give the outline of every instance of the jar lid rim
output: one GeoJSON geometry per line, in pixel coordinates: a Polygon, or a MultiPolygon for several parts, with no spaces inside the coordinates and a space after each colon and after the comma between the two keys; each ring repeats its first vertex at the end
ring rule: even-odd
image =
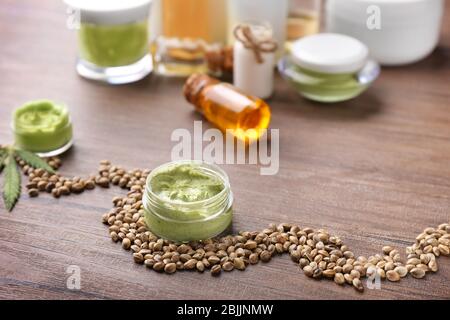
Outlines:
{"type": "Polygon", "coordinates": [[[77,12],[80,22],[87,23],[107,25],[127,24],[145,19],[148,17],[149,11],[153,0],[129,0],[125,1],[121,0],[64,0],[64,2],[71,10],[75,10],[77,12]]]}
{"type": "Polygon", "coordinates": [[[110,0],[106,1],[102,0],[64,0],[65,4],[74,8],[79,9],[83,11],[96,12],[106,12],[126,10],[137,8],[140,8],[147,5],[153,1],[151,0],[129,0],[125,1],[121,0],[110,0]]]}
{"type": "Polygon", "coordinates": [[[305,37],[293,43],[291,53],[293,61],[299,66],[312,71],[335,74],[342,73],[353,73],[359,71],[367,62],[369,55],[369,51],[366,45],[360,41],[356,39],[346,35],[331,33],[323,33],[305,37]]]}

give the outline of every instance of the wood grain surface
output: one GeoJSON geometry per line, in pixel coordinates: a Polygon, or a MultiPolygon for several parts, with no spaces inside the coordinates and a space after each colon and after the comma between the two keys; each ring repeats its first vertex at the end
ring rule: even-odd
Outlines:
{"type": "MultiPolygon", "coordinates": [[[[326,106],[309,102],[301,98],[280,79],[276,79],[276,95],[269,101],[273,112],[271,127],[280,129],[280,172],[274,176],[260,176],[257,165],[225,165],[235,196],[234,230],[261,230],[270,223],[291,222],[304,226],[325,228],[342,238],[356,254],[370,255],[380,252],[383,245],[391,245],[402,250],[426,227],[450,221],[450,6],[448,2],[440,45],[430,57],[417,64],[400,68],[384,68],[381,77],[367,93],[352,101],[326,106]]],[[[134,263],[130,254],[111,241],[106,228],[101,222],[101,215],[110,209],[112,197],[125,192],[113,188],[55,200],[46,194],[31,200],[25,193],[13,213],[8,213],[0,204],[0,299],[222,299],[426,299],[450,299],[450,258],[439,258],[440,271],[421,280],[409,278],[398,283],[383,282],[381,290],[367,290],[361,295],[350,287],[340,287],[329,281],[317,281],[307,278],[287,256],[277,257],[269,263],[250,267],[244,272],[234,271],[213,279],[209,274],[182,271],[174,275],[159,274],[134,263]],[[81,268],[81,291],[66,289],[66,269],[71,264],[81,268]]],[[[64,158],[63,173],[67,175],[86,175],[95,172],[99,161],[105,158],[129,168],[151,168],[170,160],[172,131],[177,128],[193,129],[193,121],[202,119],[181,96],[182,80],[151,76],[136,84],[121,86],[108,86],[83,80],[75,73],[76,45],[74,32],[67,29],[65,8],[61,1],[1,0],[0,5],[0,144],[12,141],[10,126],[12,110],[28,100],[46,98],[64,102],[70,107],[75,125],[76,145],[64,158]]]]}

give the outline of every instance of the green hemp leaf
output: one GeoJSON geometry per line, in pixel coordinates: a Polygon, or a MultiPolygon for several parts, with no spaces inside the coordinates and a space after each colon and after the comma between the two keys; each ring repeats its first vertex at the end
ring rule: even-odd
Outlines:
{"type": "Polygon", "coordinates": [[[5,206],[8,211],[12,211],[20,196],[21,190],[21,176],[16,163],[13,153],[9,153],[6,160],[5,173],[3,189],[3,198],[5,206]]]}

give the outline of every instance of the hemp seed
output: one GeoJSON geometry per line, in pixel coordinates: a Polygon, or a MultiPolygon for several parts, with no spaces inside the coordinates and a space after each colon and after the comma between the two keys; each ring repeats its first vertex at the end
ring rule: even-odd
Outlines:
{"type": "MultiPolygon", "coordinates": [[[[80,177],[67,178],[57,174],[51,175],[41,169],[33,169],[20,160],[19,164],[29,181],[26,186],[30,197],[36,197],[41,192],[50,192],[56,199],[62,195],[68,195],[94,189],[96,185],[107,188],[112,184],[129,190],[126,196],[113,197],[114,208],[102,216],[102,222],[106,224],[112,241],[119,242],[125,250],[131,250],[135,262],[159,272],[174,273],[178,270],[195,270],[202,272],[209,268],[212,275],[219,275],[222,271],[245,270],[248,265],[256,264],[260,261],[269,262],[275,253],[282,254],[288,252],[292,260],[297,263],[307,276],[317,279],[324,278],[329,279],[340,285],[349,284],[359,291],[363,292],[362,278],[377,273],[381,279],[397,282],[409,274],[418,279],[424,278],[427,271],[438,272],[437,257],[450,255],[450,223],[444,223],[435,228],[428,227],[416,237],[415,243],[405,249],[407,257],[406,264],[402,259],[399,251],[391,246],[382,246],[382,254],[376,254],[367,258],[363,256],[356,257],[340,238],[322,229],[303,228],[289,223],[273,224],[260,232],[243,231],[236,235],[182,244],[178,244],[159,238],[148,230],[143,217],[144,211],[142,204],[145,183],[150,170],[126,170],[117,166],[112,166],[109,161],[105,160],[100,163],[98,174],[84,179],[80,177]]],[[[61,165],[59,158],[51,158],[46,161],[57,170],[61,165]]]]}

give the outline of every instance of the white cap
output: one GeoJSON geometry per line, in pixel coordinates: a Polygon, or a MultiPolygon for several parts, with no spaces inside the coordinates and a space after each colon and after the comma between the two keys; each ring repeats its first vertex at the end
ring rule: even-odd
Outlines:
{"type": "Polygon", "coordinates": [[[70,7],[80,12],[80,18],[81,22],[85,22],[97,24],[125,24],[147,19],[149,14],[149,11],[152,0],[72,0],[63,0],[70,7]]]}
{"type": "Polygon", "coordinates": [[[293,43],[291,52],[293,61],[301,67],[315,72],[335,74],[342,73],[353,73],[359,71],[368,61],[369,51],[366,45],[354,38],[345,35],[329,33],[323,33],[305,37],[293,43]]]}

